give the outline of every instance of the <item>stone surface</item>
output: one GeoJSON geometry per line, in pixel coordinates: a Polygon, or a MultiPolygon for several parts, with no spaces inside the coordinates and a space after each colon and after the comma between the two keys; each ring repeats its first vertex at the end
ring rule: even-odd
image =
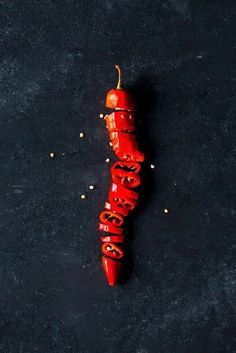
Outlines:
{"type": "Polygon", "coordinates": [[[235,325],[236,285],[235,266],[235,236],[233,200],[235,185],[233,148],[235,109],[235,1],[192,1],[188,0],[150,1],[132,0],[76,1],[16,1],[0,1],[0,186],[1,190],[0,207],[1,252],[0,261],[0,353],[104,353],[236,353],[235,325]],[[105,162],[106,158],[116,160],[109,145],[104,122],[98,115],[107,113],[103,106],[106,91],[116,84],[116,73],[114,67],[119,62],[124,72],[124,83],[134,90],[140,103],[138,116],[140,141],[147,155],[140,206],[127,226],[127,262],[119,286],[111,288],[106,284],[100,260],[97,223],[109,186],[109,165],[105,162]],[[97,185],[94,191],[89,191],[89,185],[97,185]],[[87,200],[81,200],[80,194],[86,194],[87,200]],[[78,138],[81,131],[85,134],[83,139],[78,138]],[[150,164],[155,164],[155,169],[151,171],[150,164]],[[53,150],[55,158],[48,156],[53,150]]]}

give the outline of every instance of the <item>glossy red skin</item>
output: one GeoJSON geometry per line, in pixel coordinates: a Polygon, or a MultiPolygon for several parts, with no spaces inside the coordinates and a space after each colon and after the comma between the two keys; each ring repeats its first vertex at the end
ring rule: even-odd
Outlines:
{"type": "Polygon", "coordinates": [[[135,188],[139,186],[141,182],[140,180],[140,176],[139,175],[132,172],[128,172],[121,169],[115,169],[112,174],[112,179],[116,184],[120,185],[129,189],[131,189],[135,188]]]}
{"type": "Polygon", "coordinates": [[[130,190],[113,182],[111,185],[110,192],[116,193],[117,197],[121,197],[122,198],[123,196],[129,198],[136,200],[138,199],[138,193],[136,191],[130,190]]]}
{"type": "Polygon", "coordinates": [[[123,259],[124,254],[123,250],[117,245],[113,243],[109,242],[107,242],[102,244],[102,250],[103,254],[107,256],[108,257],[120,260],[122,257],[123,259]],[[108,247],[112,248],[109,250],[107,250],[107,246],[108,247]],[[114,251],[115,253],[112,252],[114,251]]]}
{"type": "Polygon", "coordinates": [[[106,235],[108,236],[104,236],[100,237],[101,241],[104,242],[120,243],[123,243],[124,241],[124,236],[120,235],[106,235]]]}
{"type": "Polygon", "coordinates": [[[103,256],[102,259],[103,268],[109,285],[112,286],[114,286],[117,282],[117,281],[120,271],[122,263],[119,261],[114,260],[103,256]]]}
{"type": "Polygon", "coordinates": [[[121,227],[124,222],[124,220],[122,216],[120,214],[116,213],[113,212],[109,210],[104,210],[100,215],[100,221],[104,224],[111,225],[109,226],[121,227]],[[110,218],[110,219],[107,217],[108,215],[110,218]]]}
{"type": "Polygon", "coordinates": [[[127,170],[136,174],[138,174],[139,173],[141,169],[141,165],[137,162],[119,161],[118,161],[114,163],[111,168],[111,172],[112,174],[114,170],[119,169],[123,170],[127,170]],[[131,168],[134,167],[133,169],[131,168]]]}
{"type": "Polygon", "coordinates": [[[112,203],[105,202],[105,208],[111,211],[116,212],[124,216],[127,216],[129,212],[130,211],[122,207],[120,207],[114,202],[110,202],[112,203]]]}
{"type": "Polygon", "coordinates": [[[134,114],[133,112],[121,111],[116,111],[111,114],[106,116],[106,120],[105,118],[107,128],[109,132],[131,132],[135,131],[135,121],[134,114]]]}
{"type": "Polygon", "coordinates": [[[123,228],[112,226],[101,223],[99,223],[98,226],[98,230],[119,235],[122,235],[123,231],[123,228]]]}
{"type": "Polygon", "coordinates": [[[136,140],[136,136],[132,134],[121,132],[111,132],[110,135],[113,150],[117,156],[120,160],[130,161],[134,161],[143,162],[144,160],[144,154],[140,151],[136,140]]]}
{"type": "Polygon", "coordinates": [[[126,90],[122,89],[117,89],[115,88],[108,91],[106,97],[106,102],[105,104],[107,108],[125,110],[129,111],[133,111],[135,110],[135,106],[133,98],[131,94],[131,93],[126,90]]]}

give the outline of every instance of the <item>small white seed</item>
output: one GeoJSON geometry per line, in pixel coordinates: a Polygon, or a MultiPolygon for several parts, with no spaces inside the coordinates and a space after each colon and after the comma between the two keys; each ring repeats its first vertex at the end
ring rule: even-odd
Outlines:
{"type": "Polygon", "coordinates": [[[82,194],[81,197],[81,199],[86,199],[87,198],[86,195],[82,194]]]}
{"type": "Polygon", "coordinates": [[[170,212],[169,211],[166,207],[164,210],[165,215],[166,214],[170,212]]]}
{"type": "Polygon", "coordinates": [[[112,148],[113,145],[112,142],[110,140],[109,144],[112,148]]]}
{"type": "Polygon", "coordinates": [[[102,113],[98,116],[102,119],[104,118],[104,115],[102,113]]]}
{"type": "Polygon", "coordinates": [[[93,185],[89,185],[89,189],[92,190],[96,187],[93,185]]]}
{"type": "Polygon", "coordinates": [[[80,138],[83,138],[84,137],[84,133],[82,131],[79,135],[80,138]]]}
{"type": "Polygon", "coordinates": [[[52,152],[48,155],[52,158],[54,158],[55,157],[55,153],[53,152],[52,152]]]}
{"type": "Polygon", "coordinates": [[[156,167],[154,166],[156,165],[152,164],[150,166],[151,169],[154,169],[156,167]]]}
{"type": "Polygon", "coordinates": [[[110,162],[110,158],[108,158],[105,160],[107,164],[108,163],[110,162]]]}

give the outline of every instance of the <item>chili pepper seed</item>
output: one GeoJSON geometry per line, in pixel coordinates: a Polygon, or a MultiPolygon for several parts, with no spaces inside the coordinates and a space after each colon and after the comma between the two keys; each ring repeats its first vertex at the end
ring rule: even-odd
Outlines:
{"type": "Polygon", "coordinates": [[[112,148],[113,143],[112,145],[112,142],[109,142],[109,144],[112,148]]]}
{"type": "Polygon", "coordinates": [[[86,199],[87,198],[86,195],[82,194],[81,197],[81,199],[86,199]]]}
{"type": "Polygon", "coordinates": [[[154,169],[156,167],[154,166],[156,165],[152,164],[150,166],[151,169],[154,169]]]}
{"type": "Polygon", "coordinates": [[[106,161],[106,163],[109,163],[110,162],[110,158],[107,158],[106,161]]]}
{"type": "Polygon", "coordinates": [[[54,158],[55,157],[55,153],[53,152],[52,152],[48,155],[52,158],[54,158]]]}
{"type": "Polygon", "coordinates": [[[164,210],[165,215],[166,214],[170,213],[169,212],[169,211],[166,207],[164,210]]]}
{"type": "Polygon", "coordinates": [[[102,113],[98,116],[102,119],[104,118],[104,115],[102,113]]]}
{"type": "Polygon", "coordinates": [[[83,138],[84,137],[84,133],[82,131],[79,135],[80,138],[83,138]]]}
{"type": "Polygon", "coordinates": [[[96,187],[93,185],[89,185],[89,189],[92,190],[96,187]]]}

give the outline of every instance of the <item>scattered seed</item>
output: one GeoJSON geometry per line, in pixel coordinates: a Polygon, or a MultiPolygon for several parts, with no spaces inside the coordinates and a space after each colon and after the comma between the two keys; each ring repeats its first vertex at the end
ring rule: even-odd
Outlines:
{"type": "Polygon", "coordinates": [[[87,198],[86,195],[82,194],[81,197],[81,199],[86,199],[87,198]]]}
{"type": "Polygon", "coordinates": [[[112,144],[113,145],[111,141],[110,140],[109,144],[112,148],[112,144]]]}
{"type": "Polygon", "coordinates": [[[111,248],[112,247],[108,246],[107,245],[106,250],[111,250],[111,248]]]}
{"type": "Polygon", "coordinates": [[[166,207],[164,210],[165,215],[166,214],[170,212],[169,211],[166,207]]]}
{"type": "Polygon", "coordinates": [[[102,119],[104,118],[104,115],[102,113],[98,116],[102,119]]]}
{"type": "Polygon", "coordinates": [[[89,185],[89,189],[92,190],[96,187],[93,185],[89,185]]]}
{"type": "Polygon", "coordinates": [[[52,152],[48,155],[52,158],[54,158],[55,157],[55,153],[53,152],[52,152]]]}
{"type": "Polygon", "coordinates": [[[110,162],[110,158],[108,158],[105,160],[107,164],[108,163],[110,162]]]}
{"type": "Polygon", "coordinates": [[[154,166],[156,165],[152,164],[150,166],[151,169],[154,169],[156,167],[154,166]]]}
{"type": "Polygon", "coordinates": [[[79,135],[80,138],[83,138],[84,137],[84,133],[82,131],[79,135]]]}

